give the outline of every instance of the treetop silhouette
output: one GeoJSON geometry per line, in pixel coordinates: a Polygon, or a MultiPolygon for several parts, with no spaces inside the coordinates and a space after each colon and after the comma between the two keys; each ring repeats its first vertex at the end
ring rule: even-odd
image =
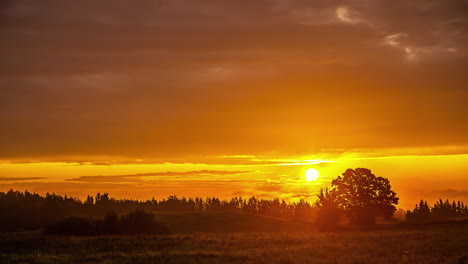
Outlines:
{"type": "Polygon", "coordinates": [[[335,207],[342,210],[345,215],[349,218],[352,223],[357,224],[373,224],[378,216],[390,218],[396,210],[396,206],[399,199],[391,188],[390,182],[387,178],[375,176],[369,169],[363,168],[357,168],[355,169],[347,169],[343,174],[332,181],[330,191],[322,192],[318,196],[319,199],[317,205],[322,208],[331,208],[335,207]]]}

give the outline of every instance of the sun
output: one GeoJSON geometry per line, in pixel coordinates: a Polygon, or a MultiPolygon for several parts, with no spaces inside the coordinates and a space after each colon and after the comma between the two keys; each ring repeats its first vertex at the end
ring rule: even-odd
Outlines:
{"type": "Polygon", "coordinates": [[[319,178],[319,173],[316,169],[310,168],[309,170],[308,168],[305,174],[305,178],[306,176],[307,181],[313,181],[317,180],[318,176],[319,178]]]}

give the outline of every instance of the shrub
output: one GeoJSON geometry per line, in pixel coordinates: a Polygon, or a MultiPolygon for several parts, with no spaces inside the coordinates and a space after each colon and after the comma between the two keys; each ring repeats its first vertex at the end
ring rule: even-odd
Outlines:
{"type": "Polygon", "coordinates": [[[316,223],[317,228],[322,231],[334,231],[340,219],[343,214],[343,211],[338,205],[335,194],[327,189],[321,189],[318,195],[318,199],[315,205],[318,210],[317,214],[316,223]]]}
{"type": "Polygon", "coordinates": [[[136,211],[123,216],[119,219],[118,215],[114,212],[108,212],[103,219],[94,219],[96,220],[80,217],[72,217],[66,218],[59,222],[48,227],[45,231],[46,234],[57,235],[87,236],[100,235],[111,235],[126,234],[130,235],[147,234],[168,234],[168,229],[164,224],[158,223],[154,220],[154,215],[143,211],[136,211]]]}
{"type": "Polygon", "coordinates": [[[121,229],[124,234],[132,234],[130,235],[139,234],[164,234],[168,233],[167,227],[165,225],[158,223],[154,220],[154,215],[140,210],[134,212],[126,215],[121,218],[121,229]]]}
{"type": "Polygon", "coordinates": [[[61,235],[86,236],[96,235],[96,227],[93,221],[89,219],[81,217],[68,217],[57,223],[47,228],[45,231],[46,234],[61,235]]]}

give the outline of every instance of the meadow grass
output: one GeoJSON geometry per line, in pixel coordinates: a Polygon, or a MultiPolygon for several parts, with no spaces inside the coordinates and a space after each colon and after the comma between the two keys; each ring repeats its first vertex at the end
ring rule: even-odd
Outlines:
{"type": "Polygon", "coordinates": [[[310,231],[298,232],[226,233],[195,233],[149,236],[64,237],[46,236],[36,232],[5,234],[0,236],[0,263],[227,263],[334,263],[349,263],[353,264],[364,263],[411,263],[422,264],[461,263],[463,256],[468,256],[468,223],[459,223],[413,226],[401,226],[363,231],[344,231],[332,233],[325,233],[310,231]]]}

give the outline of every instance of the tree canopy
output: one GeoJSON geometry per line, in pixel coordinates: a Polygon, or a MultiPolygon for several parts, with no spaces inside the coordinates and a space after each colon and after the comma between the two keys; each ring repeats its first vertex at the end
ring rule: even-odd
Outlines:
{"type": "MultiPolygon", "coordinates": [[[[363,168],[357,168],[355,169],[347,169],[343,174],[332,181],[330,193],[325,196],[319,194],[319,201],[327,198],[327,200],[333,199],[333,203],[344,212],[345,215],[350,219],[352,223],[359,224],[370,224],[375,223],[375,219],[378,215],[389,219],[396,210],[396,206],[399,199],[391,188],[390,182],[387,178],[375,176],[369,169],[363,168]]],[[[330,205],[330,200],[326,202],[330,205]]]]}

